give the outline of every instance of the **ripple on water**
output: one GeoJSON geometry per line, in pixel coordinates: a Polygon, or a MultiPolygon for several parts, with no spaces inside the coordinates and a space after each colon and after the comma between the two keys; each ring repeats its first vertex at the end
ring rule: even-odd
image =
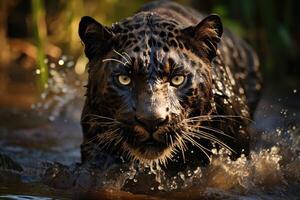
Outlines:
{"type": "MultiPolygon", "coordinates": [[[[117,166],[104,170],[97,170],[84,166],[70,168],[70,167],[57,164],[52,165],[56,169],[45,176],[51,181],[55,180],[55,183],[50,186],[55,187],[60,187],[77,188],[96,191],[100,189],[111,189],[115,191],[125,190],[140,193],[173,199],[180,199],[187,196],[204,197],[225,197],[236,198],[240,196],[245,196],[257,198],[261,198],[265,197],[272,198],[286,198],[291,199],[296,198],[299,194],[300,167],[299,152],[299,134],[295,130],[288,141],[284,137],[278,144],[268,148],[262,148],[252,151],[247,159],[244,155],[234,161],[230,160],[225,150],[214,151],[215,153],[209,166],[205,167],[199,167],[194,170],[188,170],[180,172],[175,176],[168,178],[160,168],[150,168],[131,165],[117,166]],[[138,190],[134,187],[140,187],[138,190]]],[[[104,195],[104,190],[97,195],[104,195]]]]}
{"type": "MultiPolygon", "coordinates": [[[[50,194],[44,191],[68,191],[72,193],[80,191],[93,191],[92,195],[109,199],[123,197],[130,199],[155,199],[209,198],[218,199],[239,199],[243,198],[256,199],[264,198],[269,199],[297,199],[300,195],[300,137],[299,130],[294,123],[299,111],[291,112],[287,108],[274,109],[279,104],[271,105],[267,102],[268,113],[264,106],[260,106],[256,128],[260,130],[252,134],[254,139],[249,157],[242,156],[235,161],[231,161],[224,150],[214,150],[211,164],[205,167],[200,167],[183,171],[172,177],[167,177],[163,170],[158,167],[151,168],[141,166],[124,164],[116,165],[106,169],[95,169],[89,166],[82,166],[78,164],[66,165],[57,162],[52,158],[45,157],[43,161],[50,161],[42,168],[38,168],[42,165],[36,165],[36,168],[26,169],[22,173],[16,172],[20,178],[18,184],[33,184],[30,180],[34,180],[36,184],[50,186],[43,189],[39,187],[32,194],[50,194]],[[30,179],[26,173],[31,170],[38,170],[38,178],[30,179]],[[137,195],[128,192],[140,193],[149,195],[137,195]]],[[[78,105],[73,102],[83,99],[83,89],[84,81],[79,81],[77,76],[72,72],[74,63],[64,57],[56,63],[48,61],[51,77],[49,81],[47,90],[41,95],[41,101],[31,106],[33,109],[48,117],[50,127],[59,118],[67,121],[72,120],[79,124],[80,109],[75,109],[78,105]],[[68,70],[62,70],[65,65],[68,70]]],[[[0,198],[15,199],[51,199],[44,195],[2,195],[0,198]]],[[[0,187],[0,194],[6,194],[9,190],[13,194],[19,194],[18,187],[14,189],[4,189],[0,187]]],[[[53,128],[52,133],[61,131],[65,128],[60,125],[58,130],[53,128]]],[[[21,155],[16,155],[17,160],[22,165],[22,159],[18,159],[21,155]]],[[[80,148],[75,141],[72,148],[80,148]]],[[[13,173],[15,169],[4,169],[13,173]]],[[[292,93],[297,94],[296,88],[292,93]]],[[[55,136],[59,141],[59,134],[55,136]]],[[[34,148],[27,150],[34,152],[34,148]]],[[[56,153],[57,157],[64,158],[56,153]]],[[[30,157],[30,152],[25,155],[30,157]]],[[[72,137],[72,130],[69,135],[72,137]]]]}

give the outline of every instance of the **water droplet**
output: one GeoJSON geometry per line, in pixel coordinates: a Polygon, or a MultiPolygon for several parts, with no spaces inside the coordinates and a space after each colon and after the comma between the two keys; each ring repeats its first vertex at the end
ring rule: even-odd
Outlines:
{"type": "Polygon", "coordinates": [[[214,149],[211,149],[212,154],[218,155],[216,154],[218,153],[216,148],[212,148],[214,149]]]}
{"type": "Polygon", "coordinates": [[[163,190],[164,188],[162,186],[158,186],[158,190],[163,190]]]}
{"type": "Polygon", "coordinates": [[[52,115],[51,116],[50,115],[48,119],[50,120],[48,121],[54,121],[55,119],[56,118],[52,115]]]}
{"type": "Polygon", "coordinates": [[[69,61],[66,66],[69,67],[75,66],[73,65],[75,64],[74,61],[69,61]]]}
{"type": "Polygon", "coordinates": [[[281,135],[282,131],[281,129],[277,128],[276,131],[279,137],[281,135]]]}
{"type": "Polygon", "coordinates": [[[194,170],[194,174],[198,174],[201,173],[201,168],[199,166],[194,170]]]}
{"type": "Polygon", "coordinates": [[[281,114],[286,117],[288,112],[288,109],[281,109],[280,114],[281,114]]]}
{"type": "Polygon", "coordinates": [[[40,69],[36,69],[35,73],[38,74],[42,73],[41,72],[40,69]]]}
{"type": "Polygon", "coordinates": [[[55,63],[51,63],[50,66],[50,68],[55,68],[56,66],[56,64],[55,63]]]}
{"type": "Polygon", "coordinates": [[[293,92],[295,95],[297,93],[297,89],[294,89],[293,92]]]}
{"type": "Polygon", "coordinates": [[[62,59],[58,61],[58,63],[60,66],[64,65],[64,59],[63,61],[62,59]]]}
{"type": "Polygon", "coordinates": [[[67,56],[66,55],[62,55],[61,58],[64,62],[65,61],[67,60],[67,56]]]}
{"type": "Polygon", "coordinates": [[[44,91],[41,95],[41,98],[44,99],[45,99],[47,95],[44,91]]]}
{"type": "Polygon", "coordinates": [[[181,172],[178,173],[178,174],[180,178],[184,181],[185,179],[185,175],[181,172]]]}

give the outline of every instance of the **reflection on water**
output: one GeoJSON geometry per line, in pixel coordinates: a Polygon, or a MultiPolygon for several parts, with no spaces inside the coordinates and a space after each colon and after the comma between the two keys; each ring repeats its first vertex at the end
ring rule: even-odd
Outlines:
{"type": "Polygon", "coordinates": [[[41,197],[37,196],[38,197],[33,196],[19,195],[4,195],[0,196],[0,198],[6,200],[4,199],[11,200],[51,200],[52,198],[45,197],[41,197]]]}
{"type": "MultiPolygon", "coordinates": [[[[299,106],[299,97],[297,89],[292,90],[289,95],[279,99],[266,94],[259,106],[252,134],[252,151],[249,158],[242,156],[235,161],[231,161],[223,150],[215,151],[210,166],[180,171],[175,177],[167,177],[160,168],[150,168],[127,164],[100,169],[93,166],[81,166],[79,146],[81,142],[81,132],[79,121],[84,92],[83,88],[85,77],[78,76],[73,70],[75,63],[66,56],[56,63],[48,61],[51,77],[47,89],[41,96],[38,102],[33,103],[28,111],[19,111],[16,115],[24,115],[27,120],[35,122],[29,127],[19,127],[23,122],[18,120],[11,122],[16,128],[1,126],[0,131],[0,199],[65,199],[72,198],[83,199],[88,197],[98,199],[180,199],[184,198],[193,199],[288,199],[297,199],[300,195],[300,138],[298,126],[300,113],[299,106]]],[[[9,110],[0,115],[10,115],[9,110]]]]}

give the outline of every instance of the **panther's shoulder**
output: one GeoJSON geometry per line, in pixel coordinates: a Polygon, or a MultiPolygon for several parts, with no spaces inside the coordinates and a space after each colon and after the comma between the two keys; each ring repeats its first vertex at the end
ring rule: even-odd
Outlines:
{"type": "MultiPolygon", "coordinates": [[[[225,27],[218,47],[217,55],[212,64],[217,68],[215,71],[216,76],[221,76],[224,74],[224,69],[229,75],[228,79],[232,76],[237,85],[234,89],[236,95],[246,96],[246,101],[250,111],[250,115],[252,116],[258,102],[262,88],[262,77],[259,68],[259,60],[254,50],[246,42],[226,28],[225,27]]],[[[205,16],[192,8],[184,6],[174,2],[166,0],[160,0],[158,1],[153,1],[142,6],[138,12],[133,17],[125,19],[117,27],[126,27],[128,29],[140,28],[144,22],[148,27],[150,25],[145,22],[146,15],[155,15],[152,18],[152,23],[158,27],[163,32],[170,36],[174,35],[175,40],[170,40],[172,44],[178,44],[183,47],[185,44],[180,45],[176,38],[179,29],[190,26],[197,25],[205,16]]],[[[143,40],[143,38],[141,37],[137,39],[143,40]]],[[[129,33],[126,38],[130,36],[129,33]]],[[[191,48],[188,45],[187,48],[191,48]]]]}

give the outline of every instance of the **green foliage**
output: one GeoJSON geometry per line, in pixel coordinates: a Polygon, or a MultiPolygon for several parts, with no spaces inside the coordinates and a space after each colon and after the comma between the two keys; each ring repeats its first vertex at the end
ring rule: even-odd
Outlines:
{"type": "Polygon", "coordinates": [[[46,38],[46,28],[44,20],[44,9],[43,0],[33,0],[31,1],[32,9],[33,29],[34,39],[36,44],[37,50],[37,64],[39,69],[38,74],[40,74],[39,79],[39,86],[41,90],[47,85],[48,79],[48,68],[44,61],[45,59],[44,46],[44,42],[46,38]]]}
{"type": "MultiPolygon", "coordinates": [[[[213,0],[209,1],[199,0],[178,0],[178,2],[184,5],[188,5],[205,13],[216,13],[220,15],[225,26],[248,41],[257,51],[261,61],[265,77],[276,80],[280,79],[290,81],[293,77],[297,79],[299,75],[300,70],[296,70],[296,66],[300,65],[297,56],[299,53],[299,45],[295,45],[295,41],[300,41],[296,38],[300,31],[298,24],[297,15],[299,18],[299,1],[295,0],[278,1],[268,0],[213,0]]],[[[129,1],[119,0],[80,0],[72,1],[60,0],[58,1],[46,1],[46,13],[48,36],[49,41],[62,48],[62,52],[71,54],[78,57],[82,51],[81,43],[77,34],[77,28],[80,18],[85,15],[91,16],[108,26],[115,22],[132,15],[143,4],[148,0],[133,0],[129,1]]],[[[39,50],[38,63],[42,73],[47,70],[42,61],[44,55],[42,46],[45,39],[41,31],[40,20],[44,11],[42,0],[32,0],[32,13],[34,21],[34,37],[39,50]]],[[[47,78],[46,74],[41,73],[41,79],[45,82],[47,78]]]]}
{"type": "MultiPolygon", "coordinates": [[[[299,1],[295,0],[280,1],[266,0],[242,0],[244,1],[236,0],[212,0],[210,6],[205,12],[209,13],[212,12],[220,15],[225,26],[251,43],[258,53],[265,78],[278,82],[278,80],[282,81],[289,86],[295,87],[299,81],[300,70],[296,67],[300,65],[300,62],[297,56],[300,52],[299,45],[296,45],[299,40],[300,26],[298,26],[300,17],[299,11],[300,5],[299,1]]],[[[194,6],[205,2],[195,0],[193,3],[194,6]]]]}

